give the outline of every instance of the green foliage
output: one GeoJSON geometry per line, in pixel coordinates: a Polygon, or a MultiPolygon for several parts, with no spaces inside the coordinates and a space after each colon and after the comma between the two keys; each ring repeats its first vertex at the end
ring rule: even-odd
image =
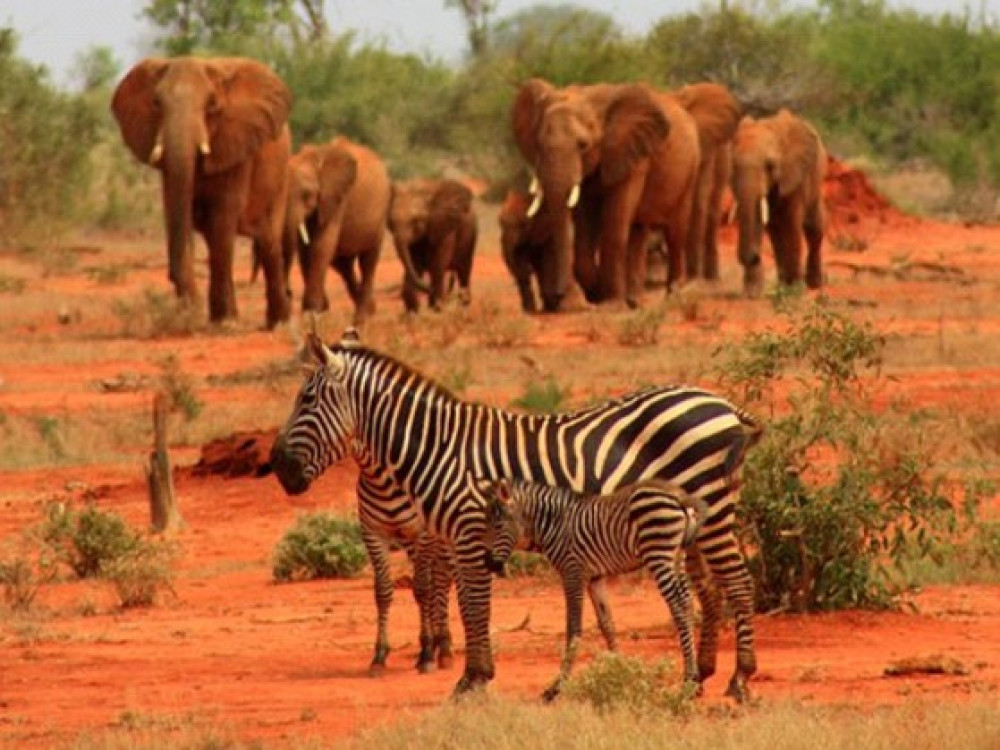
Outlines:
{"type": "Polygon", "coordinates": [[[103,511],[91,505],[79,511],[60,503],[49,503],[45,509],[45,517],[37,532],[39,539],[53,550],[59,560],[67,565],[79,578],[93,578],[99,576],[104,565],[136,550],[140,543],[140,538],[119,515],[111,511],[103,511]]]}
{"type": "Polygon", "coordinates": [[[0,238],[22,235],[30,226],[45,231],[74,218],[74,209],[80,204],[76,196],[86,192],[89,176],[89,155],[98,135],[98,118],[83,98],[62,93],[54,88],[44,67],[33,65],[17,57],[17,37],[13,29],[0,29],[0,123],[0,238]]]}
{"type": "Polygon", "coordinates": [[[589,704],[602,715],[620,709],[642,714],[666,712],[676,717],[690,714],[692,697],[681,687],[671,688],[664,683],[674,671],[674,666],[667,660],[648,663],[637,657],[626,656],[615,652],[602,652],[589,665],[572,676],[562,689],[562,695],[569,699],[589,704]]]}
{"type": "Polygon", "coordinates": [[[570,389],[559,384],[551,375],[540,381],[534,379],[526,384],[524,393],[519,397],[511,402],[511,406],[529,412],[541,414],[554,413],[564,408],[568,399],[570,389]]]}
{"type": "MultiPolygon", "coordinates": [[[[924,416],[892,407],[879,414],[870,395],[878,386],[878,364],[883,341],[872,329],[820,304],[783,307],[788,327],[751,334],[743,342],[722,348],[718,369],[722,386],[753,411],[777,413],[765,430],[764,438],[748,455],[738,513],[739,535],[748,555],[760,609],[785,607],[798,611],[860,607],[894,606],[904,587],[893,578],[901,563],[913,556],[939,556],[959,524],[945,476],[938,466],[924,416]],[[784,404],[776,397],[777,384],[783,383],[784,404]]],[[[966,488],[963,506],[975,510],[981,490],[966,488]]]]}
{"type": "Polygon", "coordinates": [[[532,577],[545,575],[553,571],[551,565],[545,556],[539,553],[516,550],[508,557],[505,567],[506,574],[511,577],[532,577]]]}
{"type": "Polygon", "coordinates": [[[356,520],[338,517],[327,513],[318,512],[300,516],[279,542],[274,553],[272,572],[276,581],[282,582],[328,578],[347,578],[357,576],[363,568],[367,559],[360,526],[356,520]]]}

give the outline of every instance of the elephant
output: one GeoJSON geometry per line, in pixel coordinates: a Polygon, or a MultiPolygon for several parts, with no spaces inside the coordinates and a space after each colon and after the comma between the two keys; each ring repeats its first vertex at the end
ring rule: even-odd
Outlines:
{"type": "Polygon", "coordinates": [[[287,122],[292,96],[282,80],[265,65],[246,58],[144,58],[127,73],[114,92],[111,107],[126,144],[135,157],[161,171],[170,279],[179,298],[194,304],[198,298],[193,255],[193,231],[199,232],[207,242],[209,261],[209,317],[214,322],[237,317],[233,272],[233,247],[236,234],[252,238],[256,254],[263,264],[266,284],[266,323],[269,328],[290,318],[286,276],[282,265],[281,234],[286,199],[290,136],[287,122]]]}
{"type": "Polygon", "coordinates": [[[590,301],[638,305],[644,285],[645,249],[650,231],[663,231],[670,251],[670,278],[672,284],[682,277],[700,155],[699,137],[694,119],[674,97],[641,84],[604,84],[558,88],[537,77],[521,83],[511,109],[511,123],[518,148],[538,179],[532,186],[536,199],[528,213],[546,209],[552,212],[554,273],[541,280],[544,305],[561,309],[577,294],[577,283],[590,301]],[[572,222],[558,220],[571,214],[572,222]]]}
{"type": "Polygon", "coordinates": [[[508,191],[498,215],[502,257],[506,266],[516,283],[523,312],[534,313],[539,310],[533,281],[541,288],[543,276],[551,270],[545,266],[554,258],[552,246],[552,230],[544,221],[545,213],[529,217],[527,213],[533,200],[529,193],[512,189],[508,191]]]}
{"type": "Polygon", "coordinates": [[[289,165],[289,189],[283,236],[285,268],[298,256],[304,282],[303,311],[320,312],[329,308],[325,288],[327,268],[332,265],[343,279],[354,306],[354,323],[359,324],[375,313],[374,277],[387,224],[391,183],[385,162],[372,150],[341,136],[321,145],[305,144],[291,159],[289,165]]]}
{"type": "Polygon", "coordinates": [[[407,312],[415,312],[419,307],[418,291],[429,295],[429,307],[438,309],[446,294],[445,277],[451,271],[457,280],[464,303],[470,302],[469,287],[479,225],[473,207],[473,196],[470,189],[455,179],[417,179],[393,182],[388,224],[399,258],[404,267],[403,300],[407,312]],[[421,279],[425,272],[429,273],[431,283],[429,288],[421,279]]]}
{"type": "Polygon", "coordinates": [[[717,281],[720,277],[717,235],[721,217],[721,205],[725,189],[729,184],[732,166],[732,142],[743,113],[743,107],[724,85],[713,83],[698,83],[681,87],[673,92],[681,104],[693,117],[698,130],[701,159],[686,251],[685,264],[685,277],[717,281]]]}
{"type": "Polygon", "coordinates": [[[759,119],[746,117],[739,123],[733,147],[732,189],[736,204],[738,260],[744,268],[744,289],[748,296],[758,296],[762,290],[761,245],[765,227],[771,241],[780,283],[797,284],[802,278],[802,234],[808,247],[805,278],[808,288],[816,289],[822,286],[821,250],[826,221],[822,194],[828,156],[819,134],[809,123],[785,108],[774,115],[759,119]]]}

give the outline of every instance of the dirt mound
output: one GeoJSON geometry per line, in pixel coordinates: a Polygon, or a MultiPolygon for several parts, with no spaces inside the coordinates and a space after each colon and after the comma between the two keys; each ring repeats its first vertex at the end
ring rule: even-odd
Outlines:
{"type": "Polygon", "coordinates": [[[872,186],[864,172],[849,167],[832,157],[828,157],[826,178],[824,184],[824,194],[830,222],[833,227],[843,229],[852,225],[877,223],[875,224],[898,226],[913,220],[894,206],[872,186]]]}
{"type": "Polygon", "coordinates": [[[221,476],[229,478],[252,476],[260,477],[271,473],[268,459],[270,451],[277,434],[277,428],[266,431],[237,432],[225,437],[214,440],[202,446],[199,461],[190,469],[193,476],[221,476]]]}

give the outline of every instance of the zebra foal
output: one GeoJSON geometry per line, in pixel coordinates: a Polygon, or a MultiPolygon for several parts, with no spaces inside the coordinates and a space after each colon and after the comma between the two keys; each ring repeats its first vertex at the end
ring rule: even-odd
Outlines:
{"type": "MultiPolygon", "coordinates": [[[[739,699],[747,697],[746,680],[756,671],[752,622],[752,584],[732,528],[744,452],[760,432],[751,417],[720,397],[694,387],[647,388],[579,411],[548,415],[525,415],[464,401],[394,358],[363,347],[351,329],[333,349],[314,336],[308,338],[309,349],[318,365],[301,386],[294,407],[272,448],[270,464],[287,493],[302,494],[328,466],[350,454],[357,459],[364,482],[386,475],[395,491],[412,498],[428,533],[453,545],[460,614],[466,640],[466,663],[456,693],[486,684],[494,675],[489,636],[491,576],[485,565],[486,500],[470,486],[469,477],[535,481],[589,493],[604,493],[652,477],[670,479],[706,504],[710,511],[698,535],[713,578],[721,584],[736,613],[737,665],[728,691],[739,699]]],[[[706,584],[697,588],[704,615],[698,655],[699,678],[704,679],[714,673],[722,604],[717,590],[706,584]]],[[[381,508],[382,500],[360,498],[381,508]]]]}
{"type": "Polygon", "coordinates": [[[691,600],[686,577],[679,567],[684,546],[693,542],[708,511],[707,505],[673,484],[660,480],[650,480],[621,489],[609,495],[580,495],[570,490],[530,483],[501,480],[476,483],[487,499],[487,567],[500,575],[514,548],[542,552],[561,576],[566,606],[566,643],[558,677],[543,693],[545,700],[555,699],[572,670],[580,638],[584,587],[590,596],[600,629],[609,649],[616,650],[616,636],[603,578],[644,567],[651,573],[675,623],[683,657],[685,683],[697,691],[700,685],[694,645],[691,600]]]}

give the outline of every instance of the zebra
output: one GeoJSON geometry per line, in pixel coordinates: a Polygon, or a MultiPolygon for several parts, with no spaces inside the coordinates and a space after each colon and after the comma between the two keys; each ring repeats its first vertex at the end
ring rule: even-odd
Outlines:
{"type": "MultiPolygon", "coordinates": [[[[546,415],[515,414],[498,408],[466,402],[393,357],[365,347],[351,328],[338,345],[330,349],[315,334],[307,337],[308,349],[319,366],[303,381],[288,419],[273,444],[270,462],[286,493],[302,494],[327,467],[351,453],[363,460],[362,475],[385,470],[397,488],[416,502],[428,532],[449,542],[453,548],[460,614],[466,641],[465,669],[455,688],[456,694],[483,687],[494,675],[489,633],[491,575],[485,564],[485,500],[470,489],[467,476],[529,480],[589,493],[603,493],[651,477],[671,479],[707,504],[710,511],[699,533],[696,560],[708,564],[736,612],[737,664],[727,692],[741,701],[748,696],[747,680],[755,671],[752,583],[732,527],[744,453],[761,431],[756,420],[721,397],[692,386],[649,387],[580,411],[546,415]]],[[[706,577],[693,576],[704,615],[698,655],[699,680],[714,674],[722,598],[706,577]]]]}
{"type": "Polygon", "coordinates": [[[654,576],[660,593],[670,609],[677,631],[683,656],[685,685],[695,694],[700,689],[693,637],[693,622],[690,595],[685,574],[678,568],[684,547],[694,541],[708,511],[707,505],[670,482],[654,479],[620,489],[609,495],[581,495],[569,489],[503,479],[476,483],[487,499],[486,566],[502,576],[505,565],[514,548],[541,551],[561,576],[566,604],[566,644],[558,678],[542,694],[547,701],[555,698],[571,672],[582,631],[581,625],[584,587],[590,596],[599,626],[608,648],[616,651],[616,635],[604,585],[604,577],[629,572],[644,566],[654,576]]]}
{"type": "Polygon", "coordinates": [[[420,615],[420,650],[415,668],[422,673],[430,672],[436,660],[438,668],[449,668],[453,662],[452,641],[448,621],[448,601],[453,575],[453,566],[449,545],[426,532],[420,513],[411,498],[397,488],[389,474],[373,467],[372,472],[360,474],[357,487],[359,520],[364,545],[373,569],[375,599],[377,611],[377,634],[369,674],[374,677],[383,675],[390,650],[388,634],[388,619],[394,591],[389,565],[389,553],[393,547],[402,547],[413,567],[413,591],[420,615]]]}

